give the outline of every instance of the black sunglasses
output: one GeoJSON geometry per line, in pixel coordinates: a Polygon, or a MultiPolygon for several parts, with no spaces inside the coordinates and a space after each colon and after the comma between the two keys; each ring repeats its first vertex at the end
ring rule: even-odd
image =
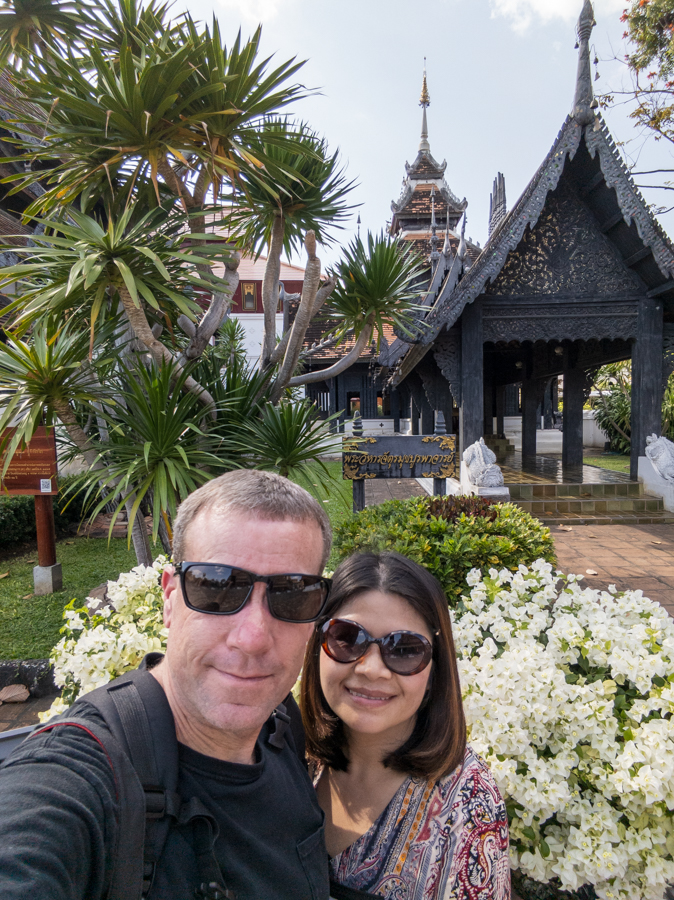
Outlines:
{"type": "Polygon", "coordinates": [[[175,570],[179,575],[183,597],[187,606],[192,610],[215,615],[231,615],[240,611],[251,597],[255,583],[261,582],[267,585],[267,600],[270,614],[279,620],[295,623],[306,623],[315,621],[320,615],[329,595],[331,580],[316,575],[296,574],[289,573],[264,576],[225,564],[190,562],[185,561],[176,565],[175,570]]]}
{"type": "Polygon", "coordinates": [[[433,651],[430,641],[422,635],[407,631],[397,631],[380,638],[374,638],[358,623],[342,619],[329,619],[321,628],[322,637],[321,644],[324,651],[330,658],[339,663],[353,663],[363,658],[372,644],[376,644],[379,648],[383,663],[395,674],[407,676],[420,673],[430,664],[433,651]]]}

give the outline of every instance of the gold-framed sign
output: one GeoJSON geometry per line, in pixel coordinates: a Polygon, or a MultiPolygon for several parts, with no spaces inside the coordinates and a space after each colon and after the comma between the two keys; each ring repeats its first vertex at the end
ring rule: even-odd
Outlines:
{"type": "Polygon", "coordinates": [[[409,436],[393,436],[350,438],[344,439],[342,456],[343,476],[345,480],[358,481],[377,478],[417,478],[421,477],[442,479],[458,477],[458,463],[455,435],[409,436]]]}

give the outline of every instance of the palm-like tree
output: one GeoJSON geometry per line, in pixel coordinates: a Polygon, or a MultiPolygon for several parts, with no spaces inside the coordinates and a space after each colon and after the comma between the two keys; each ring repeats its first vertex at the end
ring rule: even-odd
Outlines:
{"type": "MultiPolygon", "coordinates": [[[[34,235],[33,246],[15,249],[27,261],[2,271],[0,284],[20,283],[21,292],[1,313],[17,312],[14,327],[23,330],[44,315],[59,315],[72,309],[84,310],[90,322],[92,348],[96,324],[107,309],[115,309],[118,298],[136,337],[142,341],[157,363],[164,359],[178,362],[176,354],[156,338],[147,315],[170,321],[180,314],[193,323],[202,312],[195,299],[195,292],[218,292],[222,304],[228,302],[236,286],[226,279],[215,276],[210,268],[214,259],[231,260],[231,252],[224,238],[210,237],[208,246],[185,246],[184,217],[167,215],[161,208],[150,212],[134,224],[130,224],[132,213],[129,208],[117,219],[109,218],[106,229],[95,219],[73,210],[68,214],[72,222],[42,223],[48,226],[45,233],[34,235]]],[[[184,386],[200,397],[202,402],[211,405],[213,398],[192,378],[187,376],[184,386]]],[[[193,340],[208,341],[221,322],[206,325],[208,334],[194,332],[193,340]]]]}
{"type": "Polygon", "coordinates": [[[81,41],[87,19],[86,12],[88,4],[79,0],[5,0],[0,5],[0,67],[13,63],[18,68],[24,68],[33,61],[39,61],[62,50],[72,43],[81,41]]]}
{"type": "Polygon", "coordinates": [[[353,333],[356,339],[353,348],[330,368],[293,376],[286,384],[289,388],[330,378],[344,371],[358,360],[375,335],[378,345],[386,324],[405,334],[411,334],[415,313],[419,308],[415,301],[419,292],[413,287],[423,267],[422,262],[399,240],[383,234],[373,235],[368,233],[366,243],[358,236],[344,252],[344,258],[338,263],[335,273],[336,287],[324,307],[325,314],[333,321],[338,343],[353,333]]]}
{"type": "Polygon", "coordinates": [[[281,253],[289,254],[301,248],[305,233],[313,231],[318,242],[325,244],[331,241],[330,229],[339,228],[351,209],[345,199],[355,184],[347,181],[340,165],[338,152],[330,153],[326,141],[302,123],[295,125],[285,120],[272,120],[265,123],[260,133],[264,158],[273,162],[275,176],[264,178],[256,173],[253,179],[245,172],[237,183],[243,192],[239,203],[234,203],[226,221],[247,252],[258,256],[264,246],[268,251],[262,290],[262,301],[265,318],[265,340],[262,348],[261,361],[263,369],[272,366],[282,358],[281,348],[275,353],[275,316],[278,303],[281,253]]]}

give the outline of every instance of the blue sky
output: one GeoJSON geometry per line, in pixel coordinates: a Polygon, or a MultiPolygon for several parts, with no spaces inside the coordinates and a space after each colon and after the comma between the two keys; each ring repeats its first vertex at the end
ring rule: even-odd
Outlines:
{"type": "MultiPolygon", "coordinates": [[[[514,204],[547,153],[572,104],[576,73],[575,26],[583,0],[336,0],[189,0],[177,0],[176,9],[188,7],[195,18],[210,18],[215,12],[229,41],[240,27],[246,35],[262,22],[264,54],[308,59],[300,79],[321,93],[297,104],[293,111],[326,136],[332,147],[340,147],[350,177],[358,181],[352,200],[361,204],[362,229],[380,230],[390,217],[390,202],[399,195],[406,160],[412,162],[417,152],[421,119],[418,102],[425,56],[431,100],[428,116],[431,149],[437,160],[447,159],[446,178],[455,195],[469,199],[467,234],[483,244],[487,237],[489,198],[492,182],[498,170],[505,174],[509,209],[514,204]]],[[[626,0],[596,0],[593,41],[599,61],[597,91],[616,91],[630,82],[624,63],[623,25],[618,21],[626,0]]],[[[665,168],[673,163],[670,148],[638,135],[625,107],[612,108],[604,116],[627,158],[641,169],[665,168]]],[[[672,192],[644,192],[650,202],[666,205],[672,192]]],[[[336,235],[338,242],[347,241],[355,230],[355,215],[345,230],[336,235]]],[[[674,212],[660,218],[669,233],[674,235],[674,212]]],[[[337,247],[321,253],[326,264],[338,257],[337,247]]]]}

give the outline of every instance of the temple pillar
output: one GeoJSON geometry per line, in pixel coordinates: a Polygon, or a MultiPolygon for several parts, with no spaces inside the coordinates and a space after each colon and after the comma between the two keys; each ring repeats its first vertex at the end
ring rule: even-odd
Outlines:
{"type": "Polygon", "coordinates": [[[573,348],[567,348],[565,353],[563,379],[563,434],[562,461],[563,467],[578,467],[583,465],[583,411],[586,376],[584,371],[576,366],[573,356],[573,348]]]}
{"type": "Polygon", "coordinates": [[[435,430],[435,413],[424,392],[421,396],[421,418],[420,433],[424,435],[433,435],[435,430]]]}
{"type": "Polygon", "coordinates": [[[461,320],[461,332],[462,348],[461,352],[462,370],[462,414],[461,418],[462,436],[461,446],[464,450],[480,438],[483,432],[484,403],[483,390],[483,344],[482,311],[480,303],[476,300],[464,309],[461,320]]]}
{"type": "Polygon", "coordinates": [[[419,413],[417,405],[415,401],[415,394],[411,392],[410,401],[410,435],[419,435],[419,413]]]}
{"type": "Polygon", "coordinates": [[[543,405],[544,429],[552,429],[554,425],[553,412],[552,385],[554,379],[549,379],[545,386],[543,405]]]}
{"type": "Polygon", "coordinates": [[[484,411],[483,428],[484,436],[494,434],[494,425],[493,421],[494,413],[494,387],[490,380],[485,379],[483,386],[483,407],[484,411]]]}
{"type": "Polygon", "coordinates": [[[538,396],[538,381],[533,378],[527,378],[522,381],[521,391],[522,419],[522,458],[532,458],[536,456],[536,443],[538,396]]]}
{"type": "Polygon", "coordinates": [[[645,455],[646,437],[654,432],[660,437],[662,428],[662,412],[663,316],[663,302],[653,298],[645,298],[639,301],[637,324],[637,337],[632,350],[631,430],[630,478],[635,481],[638,479],[638,458],[645,455]]]}
{"type": "Polygon", "coordinates": [[[393,419],[393,426],[395,434],[400,432],[400,397],[397,389],[393,388],[390,393],[390,412],[393,419]]]}
{"type": "Polygon", "coordinates": [[[506,385],[498,385],[495,390],[496,427],[497,436],[501,438],[505,437],[504,430],[505,400],[506,401],[506,385]]]}

